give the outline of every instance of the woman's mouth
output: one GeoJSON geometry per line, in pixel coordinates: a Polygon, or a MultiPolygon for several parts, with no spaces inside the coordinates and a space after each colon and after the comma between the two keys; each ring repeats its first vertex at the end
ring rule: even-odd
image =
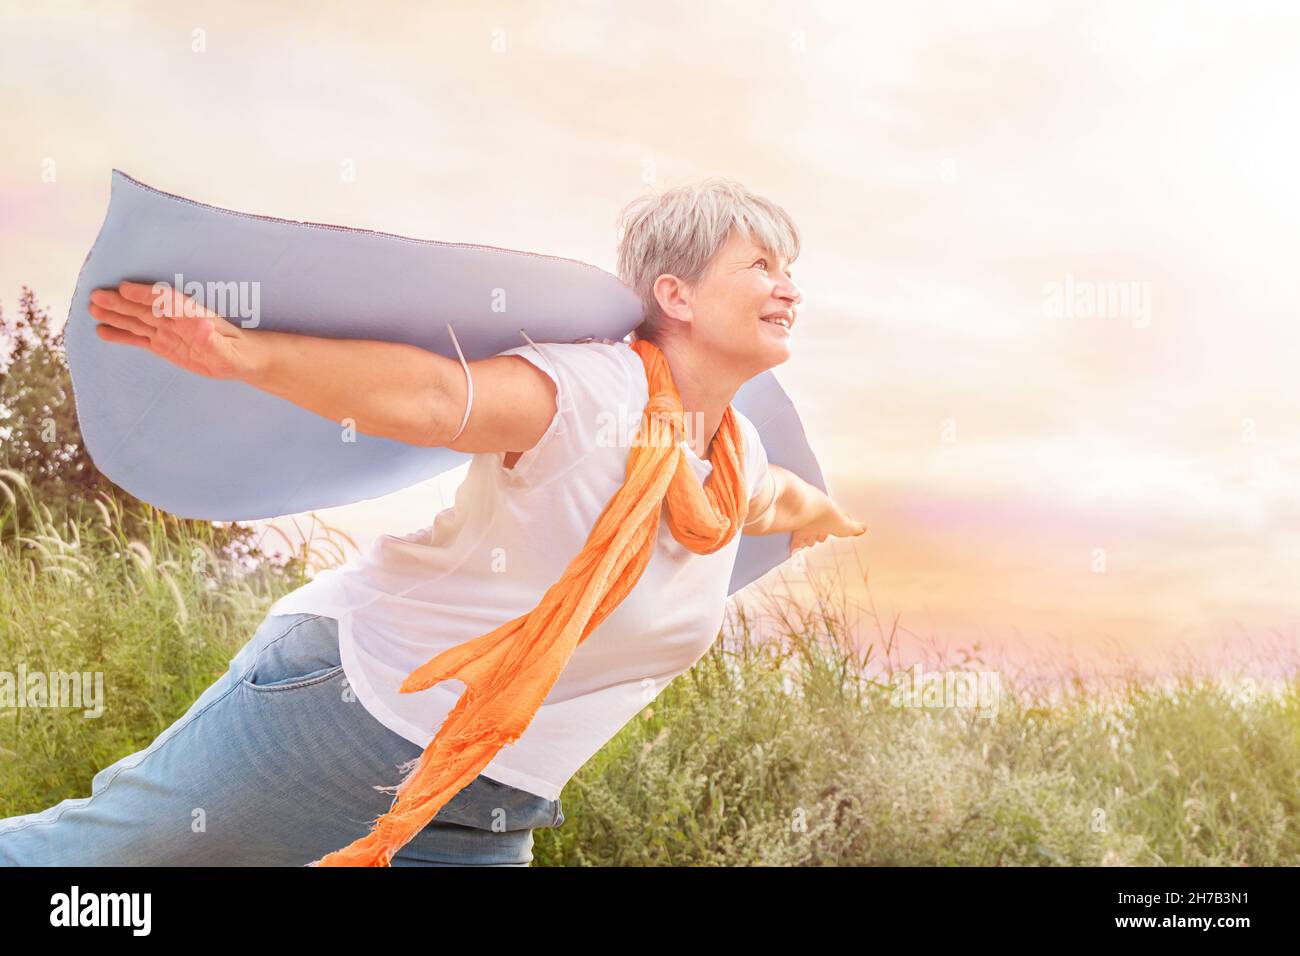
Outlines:
{"type": "Polygon", "coordinates": [[[775,313],[770,315],[760,317],[760,320],[767,324],[772,325],[783,330],[786,335],[790,335],[791,323],[790,316],[786,313],[775,313]]]}

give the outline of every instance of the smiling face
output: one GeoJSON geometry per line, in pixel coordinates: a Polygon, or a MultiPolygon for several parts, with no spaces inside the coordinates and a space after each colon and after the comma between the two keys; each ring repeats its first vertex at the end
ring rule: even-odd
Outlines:
{"type": "Polygon", "coordinates": [[[798,306],[804,298],[789,274],[790,264],[733,228],[731,233],[693,289],[686,290],[691,326],[690,334],[692,345],[705,350],[730,365],[742,367],[756,374],[790,359],[793,330],[798,324],[798,306]]]}

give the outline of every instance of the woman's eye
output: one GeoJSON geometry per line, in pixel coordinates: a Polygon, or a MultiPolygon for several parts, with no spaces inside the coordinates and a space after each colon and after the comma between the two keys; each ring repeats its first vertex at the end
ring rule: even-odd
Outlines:
{"type": "Polygon", "coordinates": [[[756,265],[762,262],[764,271],[766,271],[767,267],[767,261],[764,259],[758,259],[754,264],[756,265]]]}

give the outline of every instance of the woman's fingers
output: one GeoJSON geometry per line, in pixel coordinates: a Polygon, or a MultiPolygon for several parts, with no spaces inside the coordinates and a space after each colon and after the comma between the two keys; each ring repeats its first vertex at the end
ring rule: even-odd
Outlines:
{"type": "Polygon", "coordinates": [[[792,555],[800,549],[812,547],[826,540],[829,536],[846,537],[855,536],[865,533],[866,528],[855,520],[842,513],[840,519],[834,522],[832,527],[827,530],[817,530],[825,525],[814,524],[792,533],[790,554],[792,555]]]}
{"type": "Polygon", "coordinates": [[[840,514],[842,519],[841,526],[835,529],[834,533],[838,536],[857,536],[865,533],[866,527],[843,511],[840,514]]]}
{"type": "Polygon", "coordinates": [[[220,318],[217,313],[211,311],[197,301],[165,283],[148,284],[123,281],[118,287],[118,291],[122,298],[138,307],[148,308],[152,316],[175,318],[220,318]]]}
{"type": "Polygon", "coordinates": [[[154,285],[131,282],[121,282],[116,289],[108,288],[92,290],[90,298],[94,304],[121,314],[128,315],[154,326],[162,325],[179,318],[200,318],[221,319],[218,314],[209,310],[198,302],[164,283],[157,283],[157,292],[154,285]]]}
{"type": "Polygon", "coordinates": [[[98,321],[136,336],[143,337],[147,340],[156,331],[154,327],[131,315],[118,312],[92,304],[89,308],[90,314],[98,321]]]}
{"type": "Polygon", "coordinates": [[[122,282],[117,289],[96,289],[91,292],[89,311],[98,320],[133,334],[149,338],[162,352],[182,349],[191,341],[207,341],[209,330],[203,326],[212,325],[212,330],[228,336],[225,320],[190,298],[161,283],[156,294],[153,286],[144,283],[122,282]]]}
{"type": "Polygon", "coordinates": [[[185,314],[183,301],[185,297],[177,293],[173,287],[164,283],[158,283],[155,292],[155,284],[149,284],[124,281],[117,286],[117,292],[121,298],[137,307],[147,308],[155,317],[172,317],[185,314]]]}
{"type": "Polygon", "coordinates": [[[103,310],[132,318],[155,327],[160,321],[152,312],[148,306],[140,305],[126,299],[113,289],[97,289],[92,291],[90,296],[91,304],[103,310]]]}
{"type": "Polygon", "coordinates": [[[151,306],[158,297],[158,293],[153,292],[153,284],[140,283],[128,281],[121,281],[116,289],[123,297],[134,303],[151,306]]]}
{"type": "Polygon", "coordinates": [[[96,332],[101,338],[109,342],[136,346],[149,349],[151,344],[148,339],[105,324],[96,324],[96,332]]]}

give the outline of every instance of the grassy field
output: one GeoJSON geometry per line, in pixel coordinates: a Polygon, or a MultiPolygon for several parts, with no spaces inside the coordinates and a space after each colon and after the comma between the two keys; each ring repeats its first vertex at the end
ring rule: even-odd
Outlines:
{"type": "MultiPolygon", "coordinates": [[[[782,641],[758,642],[742,618],[692,670],[675,681],[574,777],[564,791],[565,825],[536,832],[536,865],[1300,865],[1300,676],[1267,693],[1198,677],[1156,687],[1137,678],[1102,689],[1075,682],[1048,696],[999,677],[994,716],[949,693],[907,701],[896,694],[901,669],[867,670],[862,651],[847,650],[834,617],[789,615],[782,641]]],[[[203,539],[177,540],[160,520],[149,540],[126,540],[111,509],[101,504],[92,521],[27,529],[4,526],[0,551],[0,671],[102,670],[109,705],[98,719],[58,708],[0,708],[0,817],[40,810],[67,797],[87,796],[94,772],[151,742],[222,672],[290,581],[224,567],[203,539]]],[[[0,494],[23,494],[20,477],[0,474],[0,494]]],[[[943,670],[954,682],[979,676],[967,665],[943,670]]]]}

